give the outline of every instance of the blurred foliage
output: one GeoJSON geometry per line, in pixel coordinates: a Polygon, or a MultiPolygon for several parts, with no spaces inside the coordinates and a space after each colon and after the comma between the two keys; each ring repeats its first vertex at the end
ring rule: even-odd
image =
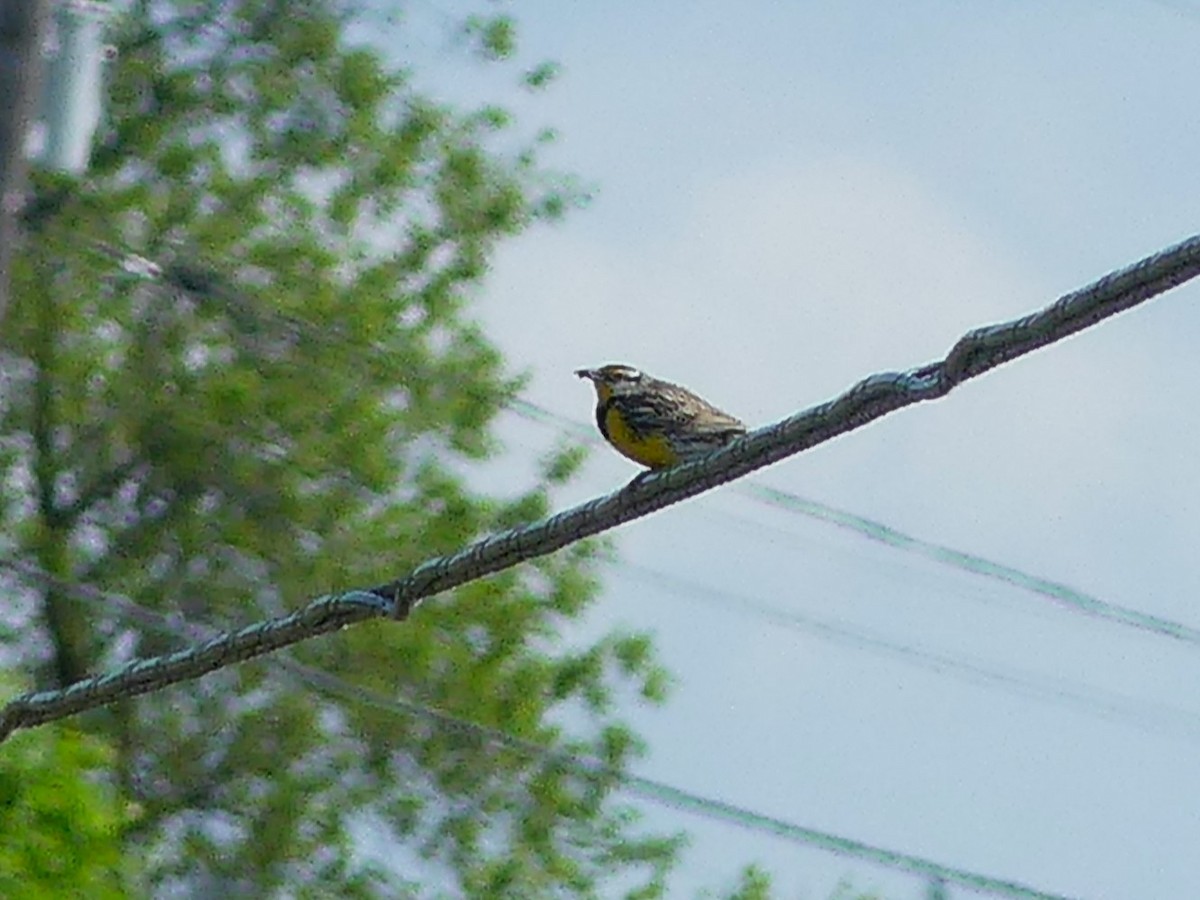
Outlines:
{"type": "Polygon", "coordinates": [[[477,42],[478,49],[484,57],[494,60],[510,59],[516,52],[516,26],[512,17],[505,14],[481,15],[476,14],[468,17],[464,27],[467,34],[477,42]]]}
{"type": "MultiPolygon", "coordinates": [[[[706,890],[701,894],[701,898],[721,897],[725,900],[769,900],[778,895],[772,892],[772,881],[768,872],[756,863],[743,868],[736,883],[733,888],[725,891],[706,890]]],[[[883,900],[882,896],[873,892],[862,892],[854,888],[849,881],[843,880],[835,888],[828,900],[883,900]]]]}
{"type": "Polygon", "coordinates": [[[117,792],[97,778],[112,764],[113,752],[101,739],[79,733],[66,726],[55,726],[10,737],[0,753],[0,896],[12,900],[65,896],[104,899],[126,897],[129,884],[135,880],[134,858],[123,855],[121,835],[123,818],[117,792]]]}
{"type": "Polygon", "coordinates": [[[740,875],[738,883],[728,895],[728,900],[771,900],[771,880],[769,874],[758,865],[751,865],[744,868],[740,875]]]}
{"type": "MultiPolygon", "coordinates": [[[[11,551],[60,579],[124,594],[143,606],[227,628],[277,614],[330,590],[378,583],[493,530],[548,513],[550,492],[579,466],[569,448],[546,459],[540,483],[502,497],[481,495],[462,478],[465,464],[497,453],[490,423],[520,385],[468,312],[496,242],[570,206],[575,197],[536,163],[543,134],[516,148],[504,110],[457,111],[417,92],[371,48],[346,43],[351,7],[327,0],[141,0],[115,19],[106,122],[84,180],[41,177],[0,346],[5,371],[0,403],[0,514],[11,551]],[[128,251],[157,263],[159,278],[118,261],[128,251]]],[[[647,833],[613,795],[612,777],[587,776],[341,695],[325,696],[266,659],[76,719],[94,738],[25,736],[26,749],[56,741],[71,794],[83,769],[104,772],[96,797],[115,792],[131,818],[105,840],[100,801],[59,811],[97,862],[117,855],[137,862],[137,894],[181,896],[596,896],[612,878],[638,896],[660,896],[681,839],[647,833]]],[[[642,745],[613,712],[617,695],[662,700],[666,682],[645,636],[613,633],[589,645],[564,639],[597,594],[598,545],[584,542],[542,561],[465,587],[424,607],[405,625],[378,621],[299,648],[295,656],[356,686],[439,709],[550,747],[592,754],[624,768],[642,745]]],[[[68,683],[130,657],[160,654],[183,644],[179,637],[121,618],[120,611],[32,580],[20,586],[29,608],[6,633],[5,656],[43,686],[68,683]]],[[[518,52],[511,19],[492,16],[467,21],[486,58],[507,59],[518,52]]],[[[536,86],[554,74],[534,68],[536,86]]]]}

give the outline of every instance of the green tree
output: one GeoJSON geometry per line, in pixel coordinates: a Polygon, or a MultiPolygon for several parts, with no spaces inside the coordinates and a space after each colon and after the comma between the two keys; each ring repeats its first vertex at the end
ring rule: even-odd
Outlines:
{"type": "Polygon", "coordinates": [[[121,844],[122,810],[116,791],[91,777],[111,765],[112,751],[99,739],[59,725],[12,737],[0,753],[0,895],[11,900],[57,896],[77,896],[105,900],[123,897],[135,873],[134,859],[123,857],[121,844]]]}
{"type": "MultiPolygon", "coordinates": [[[[43,684],[67,684],[127,657],[159,654],[182,643],[68,587],[83,583],[128,596],[144,607],[225,627],[255,621],[337,588],[375,584],[482,534],[547,513],[549,489],[571,476],[576,458],[569,451],[547,458],[541,483],[507,498],[484,496],[465,485],[463,467],[497,452],[489,424],[520,384],[468,315],[467,297],[485,273],[494,242],[562,209],[566,197],[525,146],[513,152],[506,114],[495,108],[460,113],[423,96],[370,49],[346,42],[347,8],[332,0],[140,0],[116,21],[106,126],[85,179],[67,182],[42,176],[13,278],[13,301],[0,342],[6,382],[0,390],[0,513],[11,553],[57,580],[27,579],[30,615],[8,635],[9,652],[43,684]],[[131,250],[163,267],[155,280],[117,264],[112,252],[131,250]]],[[[140,890],[211,896],[389,896],[446,891],[480,896],[593,896],[606,878],[645,896],[657,895],[680,840],[645,833],[612,795],[612,782],[342,696],[324,695],[267,659],[79,718],[113,750],[109,777],[134,816],[121,829],[122,852],[145,863],[140,890]],[[355,851],[368,822],[398,852],[386,871],[355,851]]],[[[615,635],[572,649],[557,637],[595,598],[598,545],[586,544],[436,599],[406,623],[375,622],[299,648],[295,657],[362,688],[437,708],[535,742],[627,765],[640,744],[611,711],[616,690],[660,700],[665,682],[644,636],[615,635]]],[[[513,55],[511,22],[476,18],[469,24],[487,58],[513,55]]],[[[549,71],[539,66],[526,79],[540,85],[549,71]]]]}

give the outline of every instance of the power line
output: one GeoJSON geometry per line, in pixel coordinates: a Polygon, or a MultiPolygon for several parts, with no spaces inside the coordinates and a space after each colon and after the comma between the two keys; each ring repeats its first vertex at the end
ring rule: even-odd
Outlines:
{"type": "MultiPolygon", "coordinates": [[[[630,774],[599,759],[548,747],[493,727],[477,723],[413,701],[389,696],[353,683],[320,668],[281,654],[270,661],[281,669],[323,691],[397,715],[424,719],[447,731],[462,733],[549,763],[564,766],[584,776],[611,779],[619,790],[649,802],[747,830],[771,835],[790,842],[926,878],[939,879],[991,895],[1032,900],[1070,900],[1064,895],[1049,893],[1012,880],[1001,879],[809,827],[646,777],[630,774]]],[[[77,601],[104,602],[120,615],[163,634],[192,640],[213,636],[215,629],[143,607],[128,597],[89,586],[69,583],[49,575],[35,566],[16,560],[0,560],[2,567],[52,586],[77,601]]]]}
{"type": "MultiPolygon", "coordinates": [[[[1060,582],[1031,574],[987,558],[916,537],[884,523],[786,491],[753,481],[743,480],[732,486],[734,491],[755,501],[788,512],[805,516],[914,555],[1047,598],[1063,609],[1195,645],[1200,645],[1200,629],[1195,627],[1104,600],[1060,582]]],[[[529,401],[515,400],[509,406],[513,412],[531,421],[564,426],[588,442],[599,443],[591,428],[529,401]]]]}
{"type": "Polygon", "coordinates": [[[902,373],[871,375],[837,398],[750,433],[703,459],[638,478],[620,490],[539,521],[494,534],[449,555],[429,559],[408,574],[385,584],[323,597],[288,615],[262,621],[177,653],[136,661],[107,674],[88,678],[60,690],[29,693],[10,702],[0,714],[0,740],[16,729],[54,720],[127,697],[152,691],[358,623],[388,615],[403,621],[422,600],[546,554],[711,489],[852,430],[906,406],[943,397],[964,381],[1079,331],[1200,275],[1200,234],[1064,296],[1038,312],[1013,321],[974,330],[963,336],[942,360],[902,373]]]}
{"type": "MultiPolygon", "coordinates": [[[[734,491],[762,504],[817,520],[940,564],[1004,583],[1051,600],[1064,609],[1200,646],[1200,629],[1104,600],[1060,582],[1035,575],[987,558],[913,536],[882,522],[790,492],[752,481],[740,480],[733,487],[734,491]]],[[[125,249],[100,241],[89,244],[93,251],[118,264],[128,274],[163,282],[191,292],[216,291],[228,302],[231,289],[213,278],[186,278],[187,265],[176,264],[161,266],[125,249]]],[[[569,429],[580,438],[592,444],[601,443],[593,428],[519,397],[508,404],[515,414],[544,425],[556,424],[569,429]]],[[[321,332],[313,332],[310,337],[328,339],[321,332]]],[[[291,321],[293,328],[303,328],[303,322],[291,321]]]]}
{"type": "MultiPolygon", "coordinates": [[[[1195,739],[1200,732],[1200,714],[1177,707],[1141,700],[1088,685],[1014,669],[984,665],[968,659],[893,640],[845,622],[801,614],[739,592],[721,591],[676,575],[622,560],[610,571],[656,585],[687,598],[756,617],[782,627],[800,631],[973,683],[1003,689],[1023,697],[1053,702],[1107,719],[1124,721],[1143,730],[1195,739]]],[[[883,523],[782,490],[746,480],[732,485],[732,490],[760,503],[825,522],[903,551],[919,555],[946,566],[1001,581],[1007,585],[1060,600],[1068,611],[1077,611],[1192,643],[1195,628],[1112,604],[1060,583],[1026,573],[1007,565],[917,538],[883,523]]],[[[527,400],[517,399],[508,404],[511,412],[537,424],[564,428],[586,443],[599,446],[604,443],[591,426],[527,400]]]]}
{"type": "MultiPolygon", "coordinates": [[[[733,486],[733,490],[757,502],[824,522],[903,551],[983,577],[998,581],[1050,599],[1065,609],[1200,646],[1200,629],[1104,600],[1060,582],[1030,574],[984,557],[916,537],[879,521],[783,490],[744,479],[733,486]]],[[[219,291],[228,302],[230,289],[212,278],[200,279],[182,277],[188,266],[174,265],[161,266],[127,250],[99,241],[92,241],[91,248],[108,259],[119,263],[126,273],[170,284],[187,291],[219,291]]],[[[600,443],[592,428],[531,402],[517,398],[508,407],[517,415],[542,424],[557,424],[568,428],[584,440],[594,444],[600,443]]],[[[1083,291],[1059,300],[1055,307],[1083,291]]],[[[1115,278],[1120,273],[1114,273],[1096,284],[1115,278]]],[[[313,336],[325,340],[323,333],[315,332],[313,336]]],[[[292,321],[293,327],[302,328],[302,323],[292,321]]],[[[1198,237],[1178,246],[1196,243],[1198,237]]]]}
{"type": "MultiPolygon", "coordinates": [[[[1073,681],[988,665],[889,638],[845,622],[798,613],[746,594],[720,590],[659,570],[622,560],[610,570],[619,575],[650,583],[692,600],[730,610],[878,655],[889,656],[910,665],[1037,700],[1052,702],[1109,720],[1123,721],[1139,729],[1195,740],[1200,733],[1200,714],[1167,704],[1155,703],[1073,681]]],[[[732,485],[732,490],[755,501],[830,524],[903,551],[922,556],[938,564],[1001,581],[1007,585],[1062,601],[1068,611],[1082,613],[1188,642],[1195,642],[1195,628],[1112,604],[1060,583],[1026,573],[1007,565],[917,538],[883,523],[776,488],[745,480],[732,485]]],[[[545,426],[565,428],[584,442],[598,446],[604,444],[592,427],[527,400],[518,399],[509,404],[510,411],[522,418],[545,426]]]]}
{"type": "Polygon", "coordinates": [[[1124,720],[1140,728],[1196,740],[1200,735],[1200,714],[1164,704],[1153,704],[1085,685],[1013,669],[1006,670],[889,638],[846,622],[799,613],[747,595],[719,589],[635,563],[621,562],[612,571],[619,575],[657,586],[694,602],[705,603],[725,611],[739,612],[781,627],[813,635],[818,638],[899,660],[906,664],[973,683],[999,688],[1024,697],[1057,703],[1108,719],[1124,720]]]}
{"type": "Polygon", "coordinates": [[[1015,568],[980,556],[914,537],[883,523],[845,511],[814,502],[766,485],[747,483],[739,485],[743,493],[769,505],[808,516],[856,533],[875,541],[931,560],[937,563],[985,577],[1055,601],[1061,608],[1188,643],[1200,645],[1200,629],[1104,600],[1060,582],[1027,573],[1015,568]]]}

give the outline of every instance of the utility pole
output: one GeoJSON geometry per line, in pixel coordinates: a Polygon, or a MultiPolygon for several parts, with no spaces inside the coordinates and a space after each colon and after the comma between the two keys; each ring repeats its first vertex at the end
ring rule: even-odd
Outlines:
{"type": "Polygon", "coordinates": [[[0,326],[8,306],[10,269],[18,236],[20,214],[25,200],[28,169],[25,147],[29,127],[39,96],[42,44],[48,20],[49,0],[0,0],[0,326]]]}

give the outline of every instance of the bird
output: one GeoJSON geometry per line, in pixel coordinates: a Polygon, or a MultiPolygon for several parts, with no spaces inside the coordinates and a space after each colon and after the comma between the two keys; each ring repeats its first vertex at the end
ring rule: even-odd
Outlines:
{"type": "Polygon", "coordinates": [[[576,376],[592,381],[597,397],[595,416],[601,435],[623,456],[651,470],[665,469],[692,460],[721,448],[737,437],[746,433],[746,426],[738,419],[714,406],[682,386],[655,378],[630,365],[608,364],[594,369],[582,368],[575,371],[576,376]]]}

